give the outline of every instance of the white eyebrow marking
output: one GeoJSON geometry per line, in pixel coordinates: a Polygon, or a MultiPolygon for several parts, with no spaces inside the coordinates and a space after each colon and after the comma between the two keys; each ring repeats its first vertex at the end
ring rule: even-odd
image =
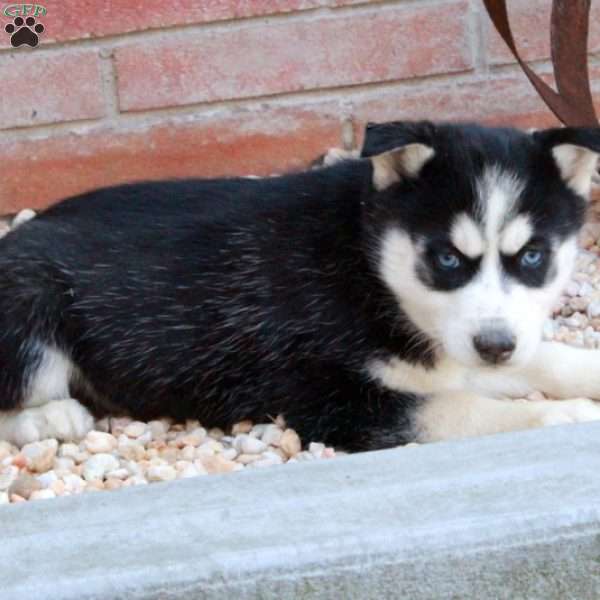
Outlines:
{"type": "Polygon", "coordinates": [[[452,243],[461,253],[470,258],[475,258],[481,256],[485,249],[485,243],[481,232],[474,220],[465,213],[461,213],[455,218],[450,231],[450,238],[452,243]]]}
{"type": "Polygon", "coordinates": [[[524,187],[524,183],[520,181],[516,175],[510,172],[502,171],[497,165],[485,169],[482,175],[478,180],[476,185],[478,200],[478,209],[483,218],[488,253],[495,255],[499,250],[501,232],[505,227],[510,218],[516,203],[524,187]]]}
{"type": "Polygon", "coordinates": [[[504,229],[501,234],[500,243],[500,250],[503,254],[510,255],[516,254],[529,240],[533,233],[533,228],[529,217],[525,215],[521,214],[511,221],[504,229]]]}

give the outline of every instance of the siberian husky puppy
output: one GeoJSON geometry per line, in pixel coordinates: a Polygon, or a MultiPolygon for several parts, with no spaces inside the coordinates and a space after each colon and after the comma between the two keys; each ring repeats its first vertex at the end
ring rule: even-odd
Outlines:
{"type": "Polygon", "coordinates": [[[600,353],[541,341],[542,326],[572,271],[600,143],[600,130],[568,128],[532,132],[467,125],[420,122],[370,126],[362,157],[311,171],[264,179],[187,180],[131,184],[99,190],[58,203],[0,240],[0,437],[20,444],[46,437],[77,439],[93,425],[88,407],[127,413],[140,420],[165,416],[200,419],[204,425],[225,427],[243,418],[262,420],[280,413],[305,441],[318,440],[353,451],[529,428],[551,424],[600,419],[600,406],[588,400],[518,402],[508,399],[539,389],[555,397],[600,397],[600,353]]]}

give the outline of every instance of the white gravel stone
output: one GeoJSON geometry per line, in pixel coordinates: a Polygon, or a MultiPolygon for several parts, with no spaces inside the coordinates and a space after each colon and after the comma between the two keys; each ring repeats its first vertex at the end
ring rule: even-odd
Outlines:
{"type": "Polygon", "coordinates": [[[148,484],[148,480],[142,476],[137,475],[133,475],[128,481],[133,485],[146,485],[148,484]]]}
{"type": "Polygon", "coordinates": [[[113,470],[106,473],[106,478],[114,478],[123,480],[129,477],[130,473],[128,469],[124,468],[120,468],[113,470]]]}
{"type": "Polygon", "coordinates": [[[87,451],[94,454],[99,453],[108,453],[113,451],[117,445],[117,440],[112,434],[95,430],[93,430],[88,433],[84,439],[84,446],[87,451]]]}
{"type": "Polygon", "coordinates": [[[60,446],[58,453],[58,457],[68,457],[74,460],[76,456],[80,454],[79,446],[73,443],[65,443],[60,446]]]}
{"type": "Polygon", "coordinates": [[[44,489],[38,490],[33,492],[30,497],[30,500],[38,500],[54,498],[56,497],[56,493],[51,489],[44,489]]]}
{"type": "Polygon", "coordinates": [[[116,469],[119,468],[119,462],[117,458],[111,454],[99,453],[89,458],[84,464],[83,473],[83,478],[88,481],[100,479],[101,481],[107,473],[116,469]]]}
{"type": "Polygon", "coordinates": [[[25,458],[27,466],[31,471],[38,472],[42,472],[51,468],[57,454],[58,444],[57,440],[53,439],[48,439],[38,442],[34,442],[26,445],[21,449],[21,453],[25,458]]]}
{"type": "Polygon", "coordinates": [[[9,457],[17,452],[16,448],[6,441],[0,440],[0,461],[4,460],[5,458],[9,457]]]}
{"type": "Polygon", "coordinates": [[[45,488],[50,488],[58,479],[58,477],[54,470],[50,470],[37,476],[36,478],[41,484],[45,488]]]}
{"type": "Polygon", "coordinates": [[[33,492],[41,489],[42,485],[36,478],[25,472],[23,472],[14,480],[8,489],[9,496],[15,494],[23,498],[28,499],[33,492]]]}
{"type": "Polygon", "coordinates": [[[597,300],[590,302],[587,308],[587,313],[589,318],[599,317],[600,315],[600,300],[597,300]]]}
{"type": "Polygon", "coordinates": [[[144,434],[145,434],[148,428],[146,424],[142,422],[138,421],[133,421],[124,428],[123,433],[131,438],[138,438],[144,434]]]}
{"type": "Polygon", "coordinates": [[[569,296],[577,296],[579,293],[580,286],[575,282],[570,282],[567,286],[565,290],[566,294],[569,296]]]}
{"type": "Polygon", "coordinates": [[[66,475],[63,479],[67,491],[74,493],[79,493],[83,491],[86,486],[86,482],[79,476],[73,473],[73,474],[66,475]]]}
{"type": "Polygon", "coordinates": [[[234,448],[239,452],[243,454],[259,454],[263,452],[267,449],[267,445],[262,441],[256,438],[251,437],[243,433],[234,440],[234,448]]]}
{"type": "Polygon", "coordinates": [[[12,466],[5,467],[0,474],[0,491],[4,491],[8,490],[11,485],[19,475],[19,470],[17,467],[10,465],[12,466]]]}
{"type": "Polygon", "coordinates": [[[273,424],[268,424],[265,428],[261,438],[264,443],[268,445],[275,446],[279,446],[280,442],[283,432],[277,425],[273,424]]]}
{"type": "Polygon", "coordinates": [[[176,439],[177,444],[181,447],[190,446],[198,446],[204,442],[207,436],[207,432],[204,428],[198,427],[189,432],[185,432],[180,435],[176,439]]]}
{"type": "Polygon", "coordinates": [[[309,445],[308,451],[314,456],[320,459],[325,449],[325,444],[322,443],[312,442],[309,445]]]}
{"type": "Polygon", "coordinates": [[[169,429],[170,423],[166,420],[153,420],[148,423],[148,427],[151,432],[154,439],[162,439],[166,434],[169,429]]]}
{"type": "Polygon", "coordinates": [[[146,476],[149,481],[171,481],[177,477],[177,472],[172,466],[168,465],[159,465],[155,466],[151,466],[147,471],[146,476]]]}
{"type": "Polygon", "coordinates": [[[75,462],[72,458],[68,457],[62,458],[55,458],[54,464],[54,468],[55,472],[71,472],[75,466],[75,462]]]}
{"type": "Polygon", "coordinates": [[[292,429],[286,429],[282,435],[280,442],[280,446],[285,453],[290,457],[295,457],[301,450],[302,445],[299,437],[296,432],[292,429]]]}
{"type": "Polygon", "coordinates": [[[248,420],[245,420],[240,422],[233,425],[232,430],[232,434],[235,435],[242,434],[246,434],[250,432],[253,426],[252,422],[248,420]]]}

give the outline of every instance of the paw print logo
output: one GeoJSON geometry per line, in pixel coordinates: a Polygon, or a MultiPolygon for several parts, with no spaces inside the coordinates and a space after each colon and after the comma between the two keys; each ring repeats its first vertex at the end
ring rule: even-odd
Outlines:
{"type": "Polygon", "coordinates": [[[5,26],[6,33],[11,34],[11,44],[14,48],[24,45],[28,45],[31,47],[37,47],[39,40],[39,34],[43,33],[45,29],[43,24],[37,23],[35,18],[31,16],[26,18],[25,21],[22,17],[18,16],[10,23],[5,26]]]}

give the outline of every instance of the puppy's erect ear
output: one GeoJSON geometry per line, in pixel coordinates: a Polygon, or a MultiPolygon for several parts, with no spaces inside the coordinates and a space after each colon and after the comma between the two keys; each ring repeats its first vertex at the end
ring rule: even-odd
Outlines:
{"type": "Polygon", "coordinates": [[[430,121],[391,121],[393,122],[376,123],[370,122],[366,124],[361,152],[361,157],[370,157],[375,156],[386,151],[412,143],[421,143],[430,144],[435,138],[435,127],[430,121]]]}
{"type": "Polygon", "coordinates": [[[552,153],[556,162],[563,179],[572,190],[586,198],[589,196],[591,188],[592,178],[597,169],[598,163],[598,153],[592,151],[584,147],[571,144],[561,144],[556,146],[552,149],[552,153]]]}
{"type": "Polygon", "coordinates": [[[593,175],[597,172],[598,164],[598,158],[600,154],[600,128],[583,128],[567,127],[534,132],[533,136],[541,141],[544,146],[549,150],[565,183],[576,193],[586,198],[589,197],[593,175]]]}
{"type": "Polygon", "coordinates": [[[404,178],[416,178],[425,164],[433,157],[435,153],[434,149],[429,146],[418,143],[412,143],[377,155],[371,158],[373,169],[373,185],[377,191],[383,190],[395,183],[400,181],[404,178]]]}

